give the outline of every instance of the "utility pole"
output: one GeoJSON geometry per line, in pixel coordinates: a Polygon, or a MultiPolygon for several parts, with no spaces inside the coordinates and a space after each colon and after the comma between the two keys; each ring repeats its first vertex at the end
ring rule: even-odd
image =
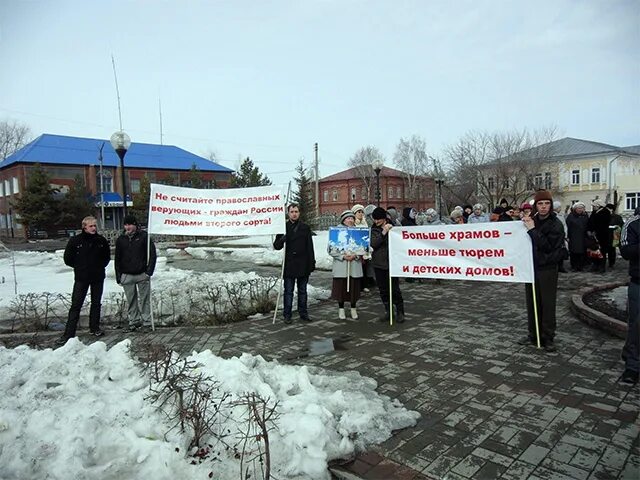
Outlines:
{"type": "Polygon", "coordinates": [[[315,202],[316,218],[320,217],[319,198],[319,178],[318,155],[318,144],[317,141],[314,145],[314,150],[315,156],[314,163],[315,185],[315,202]]]}

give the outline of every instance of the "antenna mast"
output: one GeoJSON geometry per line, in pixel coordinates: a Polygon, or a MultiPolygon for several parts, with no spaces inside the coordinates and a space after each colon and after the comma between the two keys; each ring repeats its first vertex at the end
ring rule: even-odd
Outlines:
{"type": "Polygon", "coordinates": [[[118,109],[119,121],[120,131],[122,131],[123,130],[122,125],[122,119],[121,110],[120,97],[118,84],[116,70],[115,62],[113,54],[111,56],[114,75],[117,98],[118,109]]]}

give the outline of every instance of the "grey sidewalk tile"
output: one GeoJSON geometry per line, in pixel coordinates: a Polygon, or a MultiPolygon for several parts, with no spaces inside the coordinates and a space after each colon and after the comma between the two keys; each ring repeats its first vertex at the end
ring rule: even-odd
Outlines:
{"type": "Polygon", "coordinates": [[[571,476],[564,474],[560,472],[543,467],[540,466],[535,469],[533,473],[535,477],[533,478],[539,478],[545,480],[579,480],[571,476]]]}
{"type": "Polygon", "coordinates": [[[492,462],[493,463],[501,465],[507,468],[513,463],[514,459],[496,452],[487,449],[482,447],[480,447],[473,450],[472,454],[479,457],[492,462]]]}
{"type": "Polygon", "coordinates": [[[454,466],[451,470],[453,472],[469,478],[473,477],[483,466],[487,462],[483,459],[472,455],[469,455],[460,462],[454,466]]]}
{"type": "Polygon", "coordinates": [[[506,480],[520,480],[530,478],[530,474],[535,470],[536,466],[528,463],[516,460],[510,466],[502,475],[500,478],[506,480]]]}
{"type": "Polygon", "coordinates": [[[540,466],[563,475],[565,475],[576,480],[586,480],[588,477],[591,469],[587,470],[582,469],[576,466],[564,463],[559,462],[550,458],[545,458],[540,466]]]}
{"type": "Polygon", "coordinates": [[[476,473],[475,478],[480,479],[496,479],[501,477],[507,470],[505,466],[488,461],[483,466],[480,470],[476,473]]]}
{"type": "Polygon", "coordinates": [[[599,463],[600,463],[606,467],[615,468],[620,468],[620,466],[624,464],[626,460],[629,455],[628,451],[609,444],[606,448],[600,459],[599,463]]]}
{"type": "Polygon", "coordinates": [[[584,448],[580,448],[570,460],[569,462],[565,462],[559,459],[558,460],[564,463],[568,463],[588,471],[591,471],[599,461],[600,457],[599,453],[592,450],[589,450],[584,448]]]}
{"type": "Polygon", "coordinates": [[[529,463],[533,465],[537,465],[547,456],[551,449],[535,445],[531,445],[520,455],[519,460],[529,463]]]}
{"type": "MultiPolygon", "coordinates": [[[[601,464],[597,464],[596,466],[590,474],[587,480],[608,480],[620,478],[621,469],[613,469],[605,466],[601,464]]],[[[629,480],[637,480],[637,477],[634,478],[629,480]]],[[[627,480],[626,478],[622,477],[625,480],[627,480]]]]}
{"type": "Polygon", "coordinates": [[[580,449],[573,445],[562,442],[558,442],[553,448],[547,457],[562,463],[570,463],[576,454],[580,449]]]}

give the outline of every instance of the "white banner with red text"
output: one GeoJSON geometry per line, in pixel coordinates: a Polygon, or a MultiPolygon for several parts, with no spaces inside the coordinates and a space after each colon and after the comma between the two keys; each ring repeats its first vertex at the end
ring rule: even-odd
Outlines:
{"type": "Polygon", "coordinates": [[[534,282],[534,266],[531,240],[523,223],[519,221],[474,224],[409,227],[393,227],[389,232],[389,259],[390,275],[394,277],[407,277],[529,283],[534,282]]]}
{"type": "Polygon", "coordinates": [[[246,236],[285,233],[285,197],[282,187],[271,186],[229,189],[198,189],[155,184],[150,185],[149,219],[148,232],[162,234],[204,236],[246,236]]]}

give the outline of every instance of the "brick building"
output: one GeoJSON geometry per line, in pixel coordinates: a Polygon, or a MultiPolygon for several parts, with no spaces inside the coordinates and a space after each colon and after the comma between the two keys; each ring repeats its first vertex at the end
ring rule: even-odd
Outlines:
{"type": "MultiPolygon", "coordinates": [[[[59,189],[62,194],[66,193],[77,175],[81,177],[94,199],[97,208],[105,207],[105,229],[120,228],[123,203],[120,161],[108,140],[95,139],[43,134],[5,159],[0,164],[0,236],[20,236],[24,234],[12,208],[11,204],[25,188],[31,170],[37,162],[51,176],[51,185],[59,189]],[[102,156],[102,173],[100,166],[102,156]]],[[[181,186],[190,186],[191,170],[193,166],[197,169],[206,187],[228,187],[233,170],[174,146],[132,143],[124,159],[127,188],[127,206],[133,206],[131,195],[139,192],[142,178],[146,175],[152,182],[161,182],[169,178],[181,186]]]]}
{"type": "MultiPolygon", "coordinates": [[[[319,204],[320,214],[338,214],[356,204],[376,204],[376,177],[372,167],[354,167],[320,179],[319,184],[320,200],[319,204]]],[[[416,181],[415,198],[410,198],[405,177],[402,171],[387,167],[383,167],[380,173],[380,191],[381,197],[380,206],[385,208],[392,205],[400,210],[405,207],[413,207],[420,211],[435,207],[435,184],[433,179],[429,177],[421,177],[416,181]]]]}

